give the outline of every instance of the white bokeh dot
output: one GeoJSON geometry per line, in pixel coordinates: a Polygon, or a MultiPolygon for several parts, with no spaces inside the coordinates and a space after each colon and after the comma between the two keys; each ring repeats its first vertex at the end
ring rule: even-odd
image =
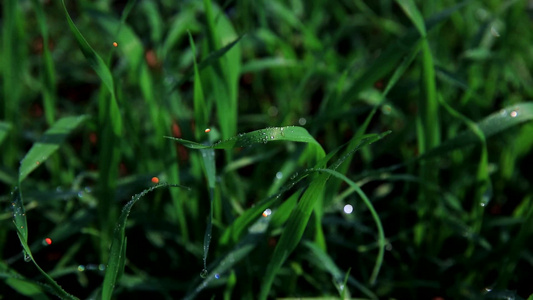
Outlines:
{"type": "Polygon", "coordinates": [[[344,209],[343,209],[346,214],[351,214],[353,211],[353,206],[349,204],[348,204],[344,206],[344,209]]]}

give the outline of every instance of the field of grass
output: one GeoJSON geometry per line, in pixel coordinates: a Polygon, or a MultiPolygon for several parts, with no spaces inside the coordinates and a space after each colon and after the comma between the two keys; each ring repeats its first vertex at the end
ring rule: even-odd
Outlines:
{"type": "Polygon", "coordinates": [[[440,1],[398,0],[322,0],[218,1],[3,0],[1,4],[0,79],[0,299],[262,299],[533,299],[533,124],[533,4],[530,0],[440,1]]]}

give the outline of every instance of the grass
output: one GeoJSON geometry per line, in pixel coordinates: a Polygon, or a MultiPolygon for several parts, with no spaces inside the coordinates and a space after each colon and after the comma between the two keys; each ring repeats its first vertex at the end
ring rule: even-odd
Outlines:
{"type": "Polygon", "coordinates": [[[248,299],[295,298],[330,299],[531,299],[533,196],[531,171],[533,140],[533,54],[530,47],[532,19],[528,1],[335,1],[108,1],[7,1],[2,2],[0,141],[0,257],[0,298],[119,299],[123,298],[248,299]]]}

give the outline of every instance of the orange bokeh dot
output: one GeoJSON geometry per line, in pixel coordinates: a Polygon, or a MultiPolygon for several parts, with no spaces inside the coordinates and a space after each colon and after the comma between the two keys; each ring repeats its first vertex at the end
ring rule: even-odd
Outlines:
{"type": "Polygon", "coordinates": [[[158,182],[159,184],[159,178],[157,177],[153,177],[151,180],[152,182],[157,184],[158,182]]]}
{"type": "Polygon", "coordinates": [[[118,47],[118,43],[117,42],[113,42],[113,46],[116,47],[118,47]]]}
{"type": "Polygon", "coordinates": [[[212,130],[208,128],[206,130],[205,128],[205,133],[208,133],[212,130]]]}
{"type": "Polygon", "coordinates": [[[46,238],[45,241],[48,245],[51,245],[52,244],[52,240],[50,238],[46,238]]]}

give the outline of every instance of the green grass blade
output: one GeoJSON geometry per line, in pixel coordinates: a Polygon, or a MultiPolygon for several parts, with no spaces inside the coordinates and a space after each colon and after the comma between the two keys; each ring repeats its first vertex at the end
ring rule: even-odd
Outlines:
{"type": "MultiPolygon", "coordinates": [[[[526,102],[507,107],[486,117],[481,121],[476,124],[486,138],[488,138],[503,131],[520,124],[526,122],[533,120],[533,102],[526,102]]],[[[438,157],[448,152],[476,143],[480,142],[480,136],[471,130],[467,130],[462,132],[455,137],[443,143],[438,147],[429,151],[416,160],[438,157]]]]}
{"type": "Polygon", "coordinates": [[[230,149],[238,147],[247,147],[258,144],[265,144],[274,141],[288,141],[308,143],[315,151],[317,158],[322,158],[325,156],[325,152],[320,145],[308,132],[304,127],[289,126],[287,127],[275,127],[258,130],[243,134],[238,135],[211,145],[205,145],[198,143],[178,138],[170,137],[166,137],[178,142],[186,147],[193,149],[205,149],[209,148],[218,149],[230,149]]]}
{"type": "Polygon", "coordinates": [[[84,115],[80,116],[63,118],[54,123],[51,128],[47,130],[37,143],[34,144],[21,162],[19,173],[19,182],[21,182],[34,170],[50,157],[59,147],[61,143],[63,143],[67,136],[83,122],[87,119],[87,116],[84,115]]]}
{"type": "MultiPolygon", "coordinates": [[[[476,124],[483,134],[486,139],[510,128],[521,124],[533,120],[533,102],[526,102],[513,105],[505,108],[488,116],[476,124]]],[[[372,171],[363,173],[358,179],[387,172],[391,172],[407,165],[418,162],[422,160],[429,159],[436,157],[440,157],[452,151],[464,148],[480,142],[479,136],[470,129],[458,133],[460,134],[442,143],[437,147],[416,158],[412,159],[411,161],[372,171]]]]}
{"type": "Polygon", "coordinates": [[[98,215],[101,232],[100,247],[100,256],[106,261],[107,249],[111,239],[112,221],[117,215],[117,211],[113,204],[113,200],[115,197],[118,173],[118,167],[121,155],[120,144],[122,133],[122,117],[118,106],[113,77],[111,72],[103,60],[91,47],[73,22],[67,10],[64,0],[62,0],[63,9],[71,32],[74,36],[81,51],[89,64],[101,79],[104,85],[111,96],[110,101],[104,92],[100,92],[99,109],[100,107],[99,118],[100,126],[101,130],[99,139],[100,143],[99,164],[100,177],[98,182],[99,188],[100,200],[98,206],[98,215]]]}
{"type": "Polygon", "coordinates": [[[379,243],[378,254],[373,271],[370,277],[370,284],[374,284],[376,280],[383,261],[385,245],[386,244],[385,237],[382,225],[379,216],[373,207],[372,203],[365,194],[356,183],[351,180],[344,175],[334,170],[326,169],[317,169],[318,172],[325,172],[330,174],[335,177],[344,181],[352,187],[357,193],[361,198],[369,210],[375,222],[378,229],[378,245],[379,243]]]}
{"type": "Polygon", "coordinates": [[[351,276],[348,274],[344,275],[340,268],[336,265],[331,257],[319,247],[313,243],[309,241],[303,241],[303,244],[311,250],[311,253],[316,260],[318,266],[327,270],[333,277],[333,278],[339,285],[342,284],[346,285],[346,279],[364,294],[371,299],[378,299],[378,297],[370,290],[351,276]]]}
{"type": "Polygon", "coordinates": [[[396,0],[396,1],[404,11],[405,13],[411,20],[420,34],[421,37],[426,37],[426,30],[423,18],[420,12],[416,6],[413,0],[396,0]]]}
{"type": "Polygon", "coordinates": [[[124,207],[118,221],[117,222],[113,236],[113,241],[111,245],[108,264],[107,265],[102,288],[102,299],[106,300],[111,298],[113,290],[118,279],[118,275],[123,272],[125,253],[125,231],[127,219],[133,205],[149,192],[161,187],[179,187],[188,188],[180,185],[176,185],[165,183],[161,183],[150,188],[132,197],[132,198],[124,207]]]}
{"type": "MultiPolygon", "coordinates": [[[[411,30],[403,37],[393,44],[386,48],[377,60],[371,64],[366,72],[354,82],[351,86],[343,95],[339,100],[332,103],[331,108],[337,108],[339,104],[353,101],[357,98],[360,92],[386,76],[390,71],[394,69],[400,60],[415,47],[416,47],[420,39],[420,35],[415,30],[411,30]]],[[[439,13],[428,19],[425,26],[426,30],[430,30],[436,25],[442,22],[451,16],[450,15],[471,1],[466,1],[439,13]]]]}
{"type": "MultiPolygon", "coordinates": [[[[212,52],[204,59],[198,64],[198,71],[201,71],[206,68],[213,65],[215,63],[223,56],[234,47],[235,47],[240,40],[245,36],[243,34],[225,46],[219,49],[212,52]]],[[[171,92],[176,89],[183,84],[188,80],[194,75],[194,69],[184,74],[182,79],[174,86],[171,88],[171,92]]]]}
{"type": "MultiPolygon", "coordinates": [[[[205,102],[201,79],[200,74],[196,60],[196,56],[193,56],[194,78],[194,106],[195,128],[195,135],[196,139],[200,139],[204,129],[207,128],[207,124],[209,117],[209,110],[208,110],[205,102]]],[[[195,55],[196,51],[195,43],[189,31],[189,39],[192,51],[195,55]]]]}
{"type": "Polygon", "coordinates": [[[53,292],[51,287],[42,283],[25,278],[15,272],[11,270],[7,271],[7,266],[5,263],[1,263],[0,268],[0,278],[4,280],[6,285],[10,287],[18,293],[25,296],[35,300],[45,300],[49,299],[43,291],[43,288],[52,293],[53,292]]]}
{"type": "Polygon", "coordinates": [[[25,208],[22,201],[22,196],[19,188],[15,188],[12,194],[13,223],[14,223],[20,238],[27,242],[28,238],[28,232],[26,215],[25,208]]]}
{"type": "Polygon", "coordinates": [[[89,64],[99,76],[104,84],[108,89],[113,96],[113,100],[115,99],[114,95],[115,95],[113,78],[111,73],[109,69],[105,63],[102,59],[92,48],[88,43],[76,26],[72,20],[67,10],[64,0],[61,1],[64,11],[69,27],[75,38],[84,56],[89,64]]]}
{"type": "Polygon", "coordinates": [[[245,237],[226,254],[221,259],[214,263],[214,266],[211,273],[203,279],[201,283],[197,285],[197,287],[185,296],[184,299],[193,299],[201,291],[210,285],[216,279],[226,273],[236,264],[247,256],[257,245],[261,240],[267,227],[266,220],[259,220],[255,226],[259,228],[245,237]]]}
{"type": "Polygon", "coordinates": [[[49,125],[53,124],[55,119],[56,85],[55,70],[49,46],[49,38],[48,29],[42,5],[38,0],[31,0],[32,4],[36,14],[43,41],[43,65],[41,73],[43,92],[43,101],[46,120],[49,125]]]}
{"type": "MultiPolygon", "coordinates": [[[[291,214],[283,232],[278,242],[266,271],[259,296],[259,299],[266,299],[268,295],[275,276],[292,251],[296,248],[301,239],[315,205],[321,199],[325,186],[326,182],[333,173],[324,173],[313,179],[301,198],[298,204],[291,214]]],[[[380,135],[376,135],[360,140],[359,144],[350,152],[342,157],[330,167],[334,171],[346,158],[350,156],[362,147],[372,143],[382,138],[391,132],[388,132],[380,135]]],[[[371,282],[374,281],[382,261],[382,255],[378,255],[378,259],[371,278],[371,282]]],[[[337,171],[334,175],[337,176],[337,171]]]]}
{"type": "Polygon", "coordinates": [[[0,146],[4,140],[7,136],[12,127],[11,124],[6,122],[0,121],[0,146]]]}
{"type": "Polygon", "coordinates": [[[52,292],[57,296],[63,299],[79,299],[65,292],[60,285],[59,286],[55,280],[48,275],[44,270],[42,270],[35,260],[33,256],[30,248],[28,244],[28,232],[25,208],[23,202],[22,195],[19,189],[15,188],[12,194],[13,221],[17,231],[17,234],[23,248],[24,256],[25,261],[32,261],[44,278],[45,280],[52,289],[52,292]]]}
{"type": "Polygon", "coordinates": [[[207,268],[207,258],[209,250],[210,243],[212,236],[212,230],[214,202],[215,183],[216,175],[215,154],[214,149],[209,148],[207,149],[199,149],[202,155],[202,159],[204,168],[204,173],[206,176],[208,184],[210,206],[209,213],[208,222],[204,236],[203,254],[203,258],[204,268],[201,273],[202,277],[206,276],[208,271],[207,268]]]}

